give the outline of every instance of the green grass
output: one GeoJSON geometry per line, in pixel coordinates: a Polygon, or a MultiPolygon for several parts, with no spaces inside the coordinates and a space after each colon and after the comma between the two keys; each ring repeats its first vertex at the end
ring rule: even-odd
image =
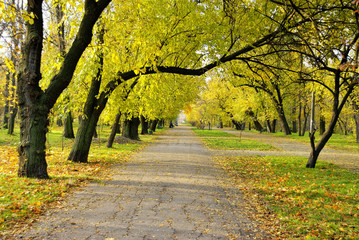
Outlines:
{"type": "Polygon", "coordinates": [[[227,133],[219,130],[215,130],[197,129],[192,129],[198,136],[203,137],[236,137],[235,135],[227,133]]]}
{"type": "MultiPolygon", "coordinates": [[[[332,136],[326,145],[327,146],[336,149],[340,150],[355,151],[359,151],[359,143],[356,142],[356,136],[352,134],[347,135],[337,134],[333,134],[332,136]]],[[[304,136],[299,136],[298,133],[292,133],[292,135],[285,136],[283,132],[278,132],[276,133],[271,133],[272,135],[286,137],[304,142],[308,144],[310,144],[310,142],[308,132],[306,132],[304,136]]],[[[321,136],[317,133],[315,136],[316,143],[320,140],[321,136]]]]}
{"type": "MultiPolygon", "coordinates": [[[[114,143],[112,148],[106,148],[107,140],[101,141],[93,142],[91,147],[87,164],[75,163],[66,160],[74,140],[63,138],[62,133],[63,129],[58,127],[52,127],[47,135],[47,141],[46,160],[48,164],[48,173],[51,179],[47,180],[42,180],[22,178],[17,177],[18,160],[17,147],[19,140],[19,130],[17,127],[13,136],[8,135],[6,129],[0,129],[0,237],[8,231],[12,229],[18,222],[24,221],[30,217],[41,213],[48,208],[49,204],[56,202],[64,196],[72,188],[90,180],[100,181],[111,176],[110,165],[121,163],[128,161],[132,153],[138,150],[148,142],[150,142],[165,129],[157,129],[155,135],[140,136],[141,141],[127,144],[120,144],[114,143]]],[[[97,129],[100,138],[107,139],[110,133],[110,126],[104,126],[97,129]]]]}
{"type": "Polygon", "coordinates": [[[268,209],[276,214],[281,226],[280,233],[288,239],[359,239],[359,178],[358,174],[340,168],[332,164],[323,162],[318,162],[316,169],[309,169],[303,168],[307,159],[296,157],[286,157],[268,156],[266,157],[234,157],[222,158],[221,162],[228,168],[235,171],[237,177],[240,178],[245,188],[258,193],[266,202],[268,209]]]}
{"type": "Polygon", "coordinates": [[[248,139],[241,138],[235,135],[225,132],[218,130],[209,130],[195,129],[191,129],[199,136],[200,136],[205,145],[210,148],[215,149],[221,149],[244,150],[277,150],[276,148],[268,144],[263,143],[256,141],[248,139]]]}
{"type": "Polygon", "coordinates": [[[205,145],[211,148],[218,149],[226,149],[247,150],[276,150],[276,148],[268,144],[262,143],[261,143],[257,141],[246,139],[241,139],[237,138],[233,139],[229,138],[215,138],[213,139],[202,139],[205,144],[205,145]]]}

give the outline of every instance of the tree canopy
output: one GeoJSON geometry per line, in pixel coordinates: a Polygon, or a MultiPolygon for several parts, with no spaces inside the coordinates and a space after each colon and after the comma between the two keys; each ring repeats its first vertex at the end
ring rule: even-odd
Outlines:
{"type": "MultiPolygon", "coordinates": [[[[17,88],[18,101],[11,106],[19,105],[21,135],[19,176],[47,178],[45,152],[46,131],[52,116],[62,118],[70,112],[81,115],[84,120],[77,135],[70,160],[86,162],[91,141],[83,145],[82,140],[91,136],[100,117],[109,123],[119,112],[128,119],[139,116],[146,120],[172,119],[185,108],[191,119],[203,122],[231,120],[238,127],[247,121],[253,123],[256,129],[274,131],[277,119],[286,134],[305,131],[309,113],[310,92],[315,91],[319,98],[321,122],[329,123],[318,144],[314,145],[315,132],[311,132],[312,152],[307,167],[314,167],[317,158],[337,125],[351,120],[341,117],[342,110],[357,117],[358,108],[356,87],[358,83],[357,67],[359,34],[358,7],[359,2],[290,0],[239,1],[235,0],[198,1],[184,0],[171,1],[159,0],[117,0],[55,1],[29,0],[26,5],[21,1],[0,1],[2,21],[0,25],[2,53],[1,65],[4,69],[1,76],[17,79],[17,83],[2,79],[6,89],[17,88]],[[20,45],[23,50],[20,56],[20,45]]],[[[14,102],[14,90],[3,97],[14,102]]]]}

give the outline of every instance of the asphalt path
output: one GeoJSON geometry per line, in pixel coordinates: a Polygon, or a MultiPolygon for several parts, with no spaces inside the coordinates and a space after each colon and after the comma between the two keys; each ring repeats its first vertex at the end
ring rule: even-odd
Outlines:
{"type": "Polygon", "coordinates": [[[158,239],[269,239],[270,235],[264,232],[261,225],[250,218],[251,214],[246,202],[242,198],[242,194],[231,181],[226,172],[219,167],[213,158],[211,151],[207,149],[188,127],[176,127],[165,132],[153,143],[140,152],[135,154],[129,164],[114,166],[112,179],[103,183],[92,183],[80,190],[70,195],[61,208],[50,210],[43,216],[27,231],[17,238],[28,239],[158,239]]]}

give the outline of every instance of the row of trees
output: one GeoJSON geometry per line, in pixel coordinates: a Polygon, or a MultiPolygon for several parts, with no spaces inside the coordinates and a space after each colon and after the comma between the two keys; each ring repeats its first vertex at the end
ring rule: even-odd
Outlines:
{"type": "MultiPolygon", "coordinates": [[[[305,132],[310,130],[312,95],[316,95],[315,102],[315,109],[314,126],[321,136],[325,132],[327,123],[330,121],[332,108],[331,96],[320,88],[315,88],[315,85],[288,81],[279,86],[269,84],[265,90],[258,88],[254,85],[247,83],[244,86],[239,84],[235,75],[228,75],[224,78],[222,73],[221,76],[212,76],[196,101],[185,109],[188,121],[200,128],[215,126],[220,127],[224,125],[235,127],[237,130],[254,129],[260,132],[265,131],[270,133],[274,133],[279,130],[288,135],[296,133],[300,136],[304,136],[305,132]]],[[[357,129],[358,125],[356,121],[358,114],[354,98],[350,98],[344,107],[338,121],[335,131],[344,135],[355,133],[359,144],[359,137],[357,129]]]]}
{"type": "MultiPolygon", "coordinates": [[[[84,2],[55,0],[46,4],[41,0],[28,0],[26,10],[19,13],[26,22],[26,36],[23,43],[21,64],[17,65],[17,89],[20,120],[19,176],[48,178],[45,151],[46,132],[51,114],[60,113],[66,115],[83,108],[83,117],[69,159],[73,161],[86,162],[94,130],[100,116],[104,111],[110,115],[123,114],[130,121],[142,116],[148,119],[155,119],[160,114],[173,114],[196,95],[204,78],[199,78],[214,68],[219,76],[234,75],[224,79],[230,84],[226,88],[250,87],[252,91],[245,91],[242,96],[233,96],[234,101],[252,93],[266,95],[271,101],[264,104],[274,105],[283,130],[290,135],[290,128],[286,123],[283,96],[289,93],[295,81],[306,86],[309,82],[320,87],[331,96],[332,113],[326,131],[317,145],[313,149],[307,167],[314,167],[318,155],[330,137],[339,119],[340,114],[348,99],[355,99],[353,91],[358,82],[356,73],[357,61],[358,20],[357,1],[346,3],[340,1],[270,0],[244,2],[235,0],[201,1],[180,0],[176,1],[152,0],[133,0],[124,2],[115,0],[88,0],[84,2]]],[[[1,2],[2,15],[14,16],[14,4],[1,2]]],[[[229,111],[224,101],[221,106],[232,118],[243,110],[229,111]]],[[[248,110],[247,114],[255,118],[254,108],[248,110]]],[[[12,19],[15,24],[21,21],[12,19]]],[[[235,94],[230,90],[228,96],[235,94]]]]}

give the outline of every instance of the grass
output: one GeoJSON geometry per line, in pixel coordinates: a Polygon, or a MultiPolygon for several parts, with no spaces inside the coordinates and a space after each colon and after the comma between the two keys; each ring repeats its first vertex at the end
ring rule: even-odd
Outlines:
{"type": "MultiPolygon", "coordinates": [[[[352,134],[347,135],[337,134],[333,134],[332,136],[326,145],[327,146],[336,149],[340,150],[353,151],[359,151],[359,143],[356,142],[356,136],[352,134]]],[[[292,133],[292,135],[289,135],[285,136],[283,132],[279,132],[275,133],[270,133],[273,135],[286,137],[304,142],[308,144],[309,146],[310,142],[308,132],[306,132],[304,136],[299,136],[298,133],[292,133]]],[[[315,136],[316,143],[320,140],[321,136],[317,133],[315,136]]]]}
{"type": "Polygon", "coordinates": [[[205,145],[213,149],[221,149],[244,150],[276,150],[276,148],[268,144],[263,143],[256,141],[248,139],[240,138],[238,136],[225,132],[218,130],[210,130],[192,129],[199,136],[200,136],[205,145]]]}
{"type": "MultiPolygon", "coordinates": [[[[100,181],[111,176],[110,166],[114,164],[127,162],[133,152],[141,148],[142,144],[153,140],[157,136],[151,135],[141,136],[141,142],[137,142],[130,144],[114,144],[112,148],[106,148],[106,141],[99,141],[92,144],[87,164],[75,163],[66,161],[72,146],[73,140],[62,138],[62,128],[51,128],[48,134],[46,158],[48,165],[48,173],[51,179],[47,180],[42,180],[23,178],[17,178],[18,158],[16,147],[19,140],[19,132],[17,128],[12,136],[7,135],[5,129],[0,129],[0,239],[2,234],[9,233],[16,224],[25,220],[30,221],[32,216],[38,215],[48,208],[50,204],[55,204],[60,200],[74,187],[78,186],[90,180],[95,180],[100,181]]],[[[111,128],[106,126],[97,130],[101,138],[108,137],[111,128]]],[[[158,134],[166,129],[160,129],[154,134],[158,134]]]]}
{"type": "Polygon", "coordinates": [[[300,166],[305,166],[306,158],[269,156],[263,157],[247,157],[224,157],[219,160],[225,167],[235,173],[236,178],[240,179],[239,183],[243,185],[242,188],[250,192],[254,192],[260,196],[260,199],[264,200],[268,210],[276,215],[279,220],[277,234],[286,239],[359,239],[359,178],[358,174],[340,168],[332,164],[323,162],[318,162],[316,169],[307,169],[300,166]]]}
{"type": "Polygon", "coordinates": [[[205,145],[209,147],[209,148],[218,149],[222,149],[243,150],[257,150],[261,151],[266,150],[275,150],[276,148],[268,144],[262,143],[261,143],[257,141],[246,139],[242,139],[234,138],[236,139],[221,138],[218,138],[214,139],[203,139],[205,145]]]}
{"type": "Polygon", "coordinates": [[[225,132],[219,130],[215,130],[199,129],[191,129],[200,137],[236,137],[235,135],[225,132]]]}

